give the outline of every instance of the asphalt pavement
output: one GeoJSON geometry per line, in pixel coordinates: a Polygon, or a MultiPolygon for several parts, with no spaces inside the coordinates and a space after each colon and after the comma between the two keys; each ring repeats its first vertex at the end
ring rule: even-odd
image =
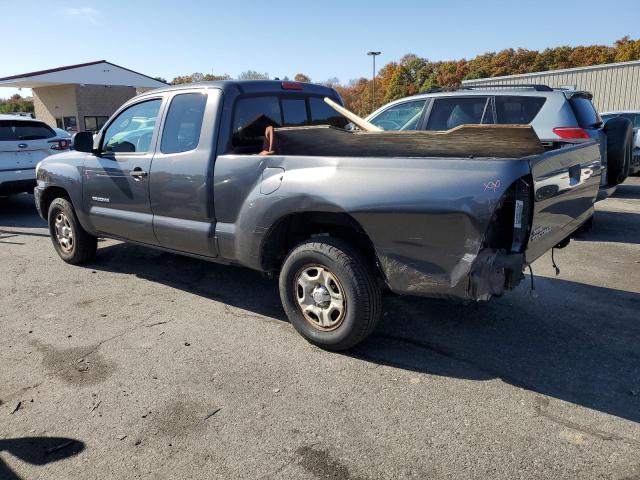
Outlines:
{"type": "Polygon", "coordinates": [[[38,217],[29,194],[0,201],[0,479],[100,479],[123,478],[424,479],[640,479],[640,178],[632,178],[620,187],[614,197],[598,204],[594,228],[554,255],[561,271],[556,277],[548,254],[534,263],[535,296],[531,294],[530,276],[515,290],[487,303],[463,305],[441,300],[384,296],[384,319],[369,340],[349,354],[328,353],[306,343],[287,322],[279,301],[277,283],[249,270],[210,263],[109,240],[100,241],[96,261],[83,267],[66,265],[55,255],[44,222],[38,217]]]}

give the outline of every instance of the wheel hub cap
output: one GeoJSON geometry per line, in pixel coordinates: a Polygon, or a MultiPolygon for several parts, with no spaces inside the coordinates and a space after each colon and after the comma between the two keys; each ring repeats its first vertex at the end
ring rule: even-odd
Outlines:
{"type": "Polygon", "coordinates": [[[327,288],[323,286],[319,286],[314,288],[312,295],[313,300],[315,301],[316,305],[321,307],[326,307],[329,302],[330,302],[331,298],[330,294],[327,288]]]}
{"type": "Polygon", "coordinates": [[[305,318],[314,328],[324,331],[334,330],[342,324],[346,313],[346,300],[342,286],[336,276],[324,266],[314,265],[303,267],[297,274],[295,280],[296,297],[300,310],[305,318]]]}
{"type": "Polygon", "coordinates": [[[61,212],[56,215],[54,226],[55,233],[56,239],[58,243],[63,250],[67,252],[71,251],[73,247],[73,231],[69,220],[64,213],[61,212]]]}

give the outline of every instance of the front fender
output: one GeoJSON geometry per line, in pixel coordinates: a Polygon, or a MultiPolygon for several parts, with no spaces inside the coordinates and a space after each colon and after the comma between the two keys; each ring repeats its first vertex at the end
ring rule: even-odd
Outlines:
{"type": "MultiPolygon", "coordinates": [[[[82,179],[85,154],[80,152],[66,152],[47,157],[39,163],[36,170],[37,188],[40,192],[41,197],[46,196],[47,189],[56,188],[60,188],[66,191],[74,207],[80,223],[84,229],[92,233],[90,229],[90,223],[83,207],[82,194],[82,179]]],[[[42,213],[46,216],[46,211],[42,213]]]]}

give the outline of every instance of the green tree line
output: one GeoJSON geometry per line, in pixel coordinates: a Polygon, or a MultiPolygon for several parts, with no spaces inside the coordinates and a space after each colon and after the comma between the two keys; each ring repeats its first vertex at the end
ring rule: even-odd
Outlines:
{"type": "Polygon", "coordinates": [[[21,112],[33,113],[34,109],[33,102],[31,98],[24,98],[18,94],[14,94],[14,95],[7,99],[0,99],[0,114],[12,113],[21,112]]]}

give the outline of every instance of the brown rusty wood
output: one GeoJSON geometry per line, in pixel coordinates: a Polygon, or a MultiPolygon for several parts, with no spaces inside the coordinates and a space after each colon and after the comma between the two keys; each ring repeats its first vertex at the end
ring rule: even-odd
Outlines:
{"type": "Polygon", "coordinates": [[[518,158],[543,153],[544,149],[531,125],[463,125],[447,131],[410,131],[352,132],[328,126],[288,127],[274,129],[279,154],[290,155],[331,156],[414,157],[442,156],[447,157],[475,157],[518,158]]]}

